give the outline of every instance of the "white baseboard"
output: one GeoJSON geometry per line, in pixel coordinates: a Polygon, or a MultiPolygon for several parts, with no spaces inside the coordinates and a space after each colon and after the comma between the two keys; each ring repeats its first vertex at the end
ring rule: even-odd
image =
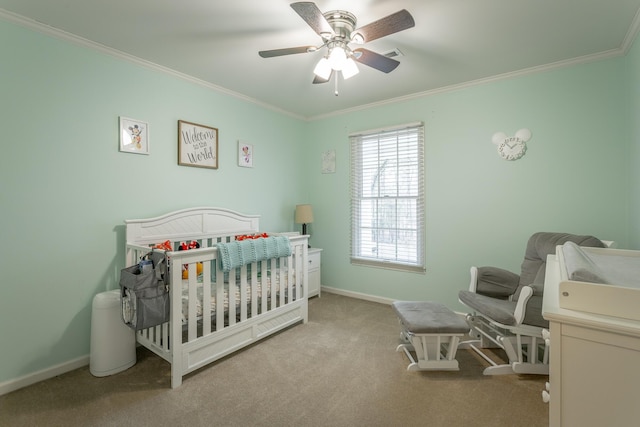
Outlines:
{"type": "MultiPolygon", "coordinates": [[[[351,291],[348,291],[341,289],[323,286],[321,288],[322,292],[326,292],[359,299],[380,303],[390,305],[398,299],[394,299],[365,294],[351,291]]],[[[458,315],[464,318],[466,317],[467,313],[455,311],[454,312],[458,315]]]]}
{"type": "Polygon", "coordinates": [[[345,296],[355,298],[384,304],[391,305],[395,299],[393,299],[360,293],[358,292],[348,291],[341,289],[323,286],[321,288],[322,292],[326,292],[345,296]]]}
{"type": "Polygon", "coordinates": [[[0,396],[28,386],[57,376],[65,373],[89,365],[89,355],[87,355],[39,371],[14,379],[0,383],[0,396]]]}

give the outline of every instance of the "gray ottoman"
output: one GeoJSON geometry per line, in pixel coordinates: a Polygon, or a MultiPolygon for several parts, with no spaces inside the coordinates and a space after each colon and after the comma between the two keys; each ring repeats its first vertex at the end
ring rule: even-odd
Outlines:
{"type": "Polygon", "coordinates": [[[435,302],[423,301],[394,301],[392,306],[401,324],[401,337],[404,342],[397,347],[396,351],[403,350],[411,361],[407,370],[459,370],[458,362],[455,358],[460,338],[469,332],[469,326],[464,319],[443,305],[435,302]],[[411,350],[416,353],[417,361],[412,357],[411,350]]]}

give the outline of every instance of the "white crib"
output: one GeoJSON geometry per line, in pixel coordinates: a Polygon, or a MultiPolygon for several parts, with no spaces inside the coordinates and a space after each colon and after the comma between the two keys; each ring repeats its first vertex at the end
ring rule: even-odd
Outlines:
{"type": "Polygon", "coordinates": [[[169,240],[174,250],[166,252],[170,271],[170,322],[137,332],[137,342],[171,363],[171,388],[181,386],[183,376],[280,330],[300,322],[306,323],[308,318],[307,294],[308,272],[307,236],[290,236],[291,255],[241,266],[226,273],[220,268],[216,244],[232,242],[239,235],[251,235],[259,232],[259,216],[242,214],[222,208],[191,208],[148,219],[126,220],[126,266],[135,265],[154,245],[169,240]],[[175,250],[180,241],[193,241],[200,243],[200,248],[183,251],[175,250]],[[188,265],[188,278],[183,280],[182,269],[188,265]],[[199,262],[202,272],[198,275],[199,262]]]}

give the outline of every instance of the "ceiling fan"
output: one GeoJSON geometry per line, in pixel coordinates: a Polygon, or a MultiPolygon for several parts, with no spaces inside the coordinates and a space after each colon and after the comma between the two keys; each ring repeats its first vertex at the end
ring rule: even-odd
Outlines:
{"type": "Polygon", "coordinates": [[[356,17],[350,12],[339,10],[335,10],[324,13],[312,2],[295,2],[290,5],[299,16],[322,38],[323,42],[320,46],[303,46],[280,49],[260,51],[259,56],[266,58],[294,54],[315,52],[322,48],[327,46],[327,52],[320,60],[314,70],[315,77],[312,83],[316,84],[328,82],[335,72],[340,71],[344,79],[350,78],[359,72],[355,61],[386,73],[393,71],[400,64],[396,60],[364,48],[353,49],[348,45],[352,43],[361,45],[368,42],[415,26],[415,22],[410,13],[404,9],[366,25],[356,29],[356,17]]]}

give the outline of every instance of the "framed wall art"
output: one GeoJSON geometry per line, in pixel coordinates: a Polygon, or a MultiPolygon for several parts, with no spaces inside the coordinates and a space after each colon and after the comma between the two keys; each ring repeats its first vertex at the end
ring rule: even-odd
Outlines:
{"type": "Polygon", "coordinates": [[[241,141],[238,141],[238,166],[243,167],[249,167],[249,168],[253,167],[253,160],[254,154],[253,145],[245,143],[241,141]]]}
{"type": "Polygon", "coordinates": [[[178,165],[215,169],[218,169],[218,129],[207,126],[180,120],[178,122],[178,165]]]}
{"type": "Polygon", "coordinates": [[[335,150],[329,150],[322,153],[322,173],[325,174],[335,173],[335,165],[336,157],[335,150]]]}
{"type": "Polygon", "coordinates": [[[119,119],[119,135],[120,151],[123,152],[148,155],[150,153],[149,146],[149,128],[148,123],[120,116],[119,119]]]}

